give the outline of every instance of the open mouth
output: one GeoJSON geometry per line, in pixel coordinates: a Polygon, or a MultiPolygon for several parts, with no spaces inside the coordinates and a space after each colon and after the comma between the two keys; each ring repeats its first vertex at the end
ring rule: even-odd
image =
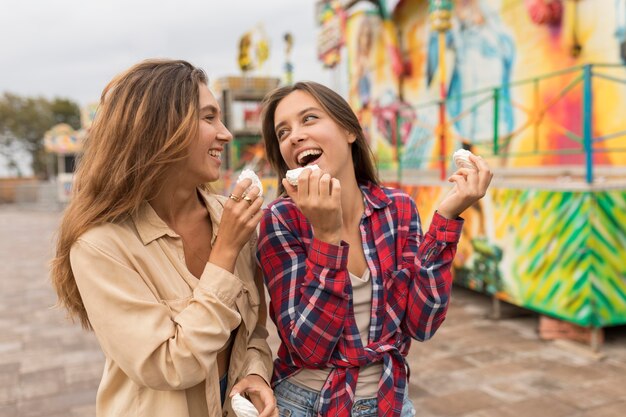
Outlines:
{"type": "Polygon", "coordinates": [[[321,149],[309,149],[304,151],[297,155],[297,162],[299,166],[304,167],[308,165],[313,164],[317,161],[322,154],[323,153],[321,149]]]}

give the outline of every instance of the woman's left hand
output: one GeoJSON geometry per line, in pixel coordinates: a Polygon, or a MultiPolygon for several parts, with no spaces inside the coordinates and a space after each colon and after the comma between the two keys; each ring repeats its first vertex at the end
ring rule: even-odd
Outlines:
{"type": "Polygon", "coordinates": [[[278,410],[276,407],[276,402],[273,391],[263,378],[258,375],[252,374],[245,377],[233,386],[229,396],[231,397],[238,393],[241,394],[245,393],[259,412],[259,417],[278,417],[278,410]]]}
{"type": "Polygon", "coordinates": [[[437,212],[448,219],[455,219],[465,210],[485,195],[492,178],[493,174],[488,165],[482,158],[474,155],[469,155],[470,160],[476,165],[477,169],[463,168],[456,171],[447,181],[456,183],[451,192],[444,198],[437,209],[437,212]]]}

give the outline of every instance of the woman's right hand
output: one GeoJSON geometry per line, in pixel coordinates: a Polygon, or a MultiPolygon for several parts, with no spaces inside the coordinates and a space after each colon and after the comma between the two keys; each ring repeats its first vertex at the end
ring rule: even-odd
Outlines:
{"type": "Polygon", "coordinates": [[[287,193],[309,221],[313,229],[314,236],[318,239],[336,245],[341,242],[341,233],[343,222],[341,204],[341,189],[339,180],[319,170],[304,169],[298,178],[298,187],[292,186],[285,178],[281,181],[287,193]]]}
{"type": "Polygon", "coordinates": [[[261,220],[263,199],[259,195],[260,189],[254,185],[246,194],[245,190],[253,183],[249,178],[237,183],[224,206],[217,237],[209,258],[210,262],[232,272],[234,271],[235,262],[240,251],[247,242],[261,220]]]}

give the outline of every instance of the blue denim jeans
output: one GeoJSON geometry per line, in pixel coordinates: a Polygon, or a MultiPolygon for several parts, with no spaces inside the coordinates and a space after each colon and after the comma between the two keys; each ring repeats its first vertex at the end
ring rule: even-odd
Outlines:
{"type": "Polygon", "coordinates": [[[224,405],[226,397],[226,393],[228,382],[228,375],[227,373],[222,377],[221,377],[219,382],[220,384],[220,390],[221,404],[224,405]]]}
{"type": "MultiPolygon", "coordinates": [[[[314,417],[318,409],[319,405],[318,401],[319,393],[305,388],[285,380],[276,386],[274,390],[280,417],[314,417]]],[[[355,401],[352,408],[351,417],[378,417],[377,398],[368,398],[366,399],[360,399],[355,401]]],[[[412,403],[407,396],[405,396],[401,413],[401,417],[412,417],[417,415],[412,403]]]]}

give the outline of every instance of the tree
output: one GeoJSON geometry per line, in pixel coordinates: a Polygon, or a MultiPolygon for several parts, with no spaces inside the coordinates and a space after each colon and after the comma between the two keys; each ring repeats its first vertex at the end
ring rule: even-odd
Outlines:
{"type": "Polygon", "coordinates": [[[62,123],[66,123],[76,130],[80,129],[81,125],[80,114],[80,109],[77,104],[68,99],[60,98],[55,98],[50,104],[50,108],[55,124],[62,123]]]}
{"type": "Polygon", "coordinates": [[[10,165],[15,164],[13,153],[17,143],[32,156],[32,166],[34,174],[41,177],[46,177],[46,155],[43,145],[44,133],[57,123],[67,123],[77,130],[80,126],[80,112],[77,104],[67,99],[57,98],[51,101],[41,97],[34,98],[30,97],[23,97],[6,92],[0,99],[0,153],[8,159],[10,165]]]}

